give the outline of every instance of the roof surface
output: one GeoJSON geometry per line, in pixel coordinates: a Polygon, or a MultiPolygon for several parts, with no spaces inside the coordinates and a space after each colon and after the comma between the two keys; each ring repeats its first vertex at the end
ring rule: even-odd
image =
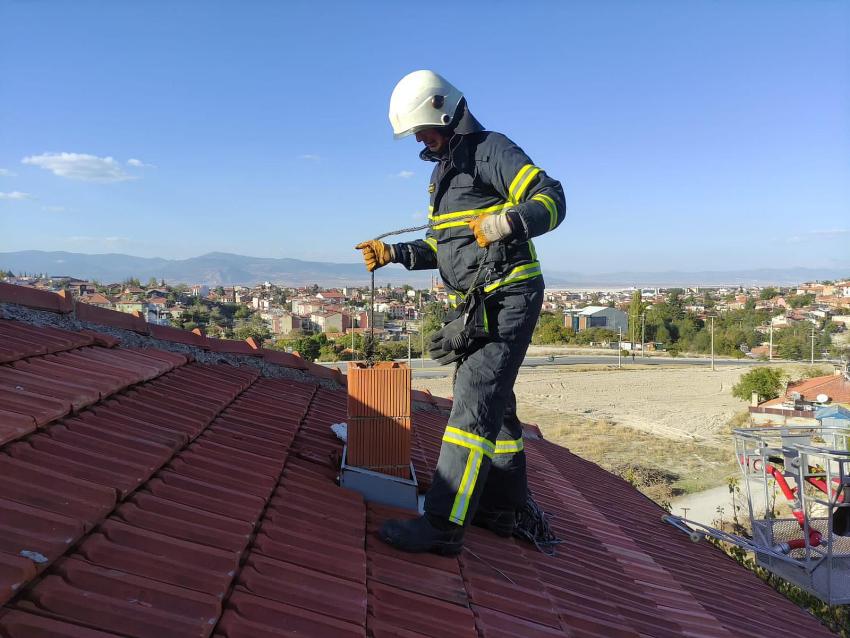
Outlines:
{"type": "MultiPolygon", "coordinates": [[[[0,318],[0,600],[0,634],[4,637],[178,637],[377,636],[583,637],[762,636],[784,627],[811,636],[831,635],[818,622],[708,544],[692,544],[686,536],[661,522],[662,510],[621,479],[547,441],[528,436],[529,482],[539,504],[554,515],[552,526],[564,541],[555,557],[544,556],[529,545],[472,528],[465,552],[458,558],[403,554],[381,543],[373,533],[386,517],[414,515],[364,503],[360,495],[335,485],[340,446],[328,425],[346,419],[346,393],[317,378],[299,380],[263,377],[250,356],[237,365],[201,363],[190,354],[152,347],[124,347],[111,334],[61,330],[0,318]]],[[[433,472],[446,419],[440,411],[414,413],[414,463],[420,478],[433,472]]]]}
{"type": "Polygon", "coordinates": [[[792,393],[796,392],[800,394],[805,400],[814,401],[819,394],[826,394],[833,403],[850,403],[850,382],[842,375],[836,374],[811,378],[794,383],[789,383],[784,396],[790,397],[792,393]]]}
{"type": "MultiPolygon", "coordinates": [[[[827,395],[831,404],[837,404],[850,405],[850,381],[842,375],[832,374],[789,383],[783,396],[770,399],[759,404],[758,408],[791,409],[782,407],[788,405],[794,393],[798,393],[804,401],[815,402],[820,394],[827,395]]],[[[812,418],[816,418],[813,412],[812,418]]]]}

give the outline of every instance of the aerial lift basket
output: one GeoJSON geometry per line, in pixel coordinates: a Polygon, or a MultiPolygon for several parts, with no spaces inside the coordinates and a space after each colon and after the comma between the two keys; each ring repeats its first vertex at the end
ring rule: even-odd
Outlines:
{"type": "Polygon", "coordinates": [[[816,426],[786,426],[739,429],[734,431],[737,460],[742,474],[742,485],[753,538],[747,538],[673,515],[665,516],[664,520],[685,532],[696,542],[707,536],[733,544],[753,553],[759,565],[807,591],[829,604],[850,604],[850,426],[826,424],[822,421],[816,426]],[[778,504],[785,502],[784,512],[777,512],[778,504]]]}

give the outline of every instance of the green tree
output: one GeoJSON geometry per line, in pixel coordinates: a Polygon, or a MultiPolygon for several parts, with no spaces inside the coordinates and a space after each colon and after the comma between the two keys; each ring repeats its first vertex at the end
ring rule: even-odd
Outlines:
{"type": "Polygon", "coordinates": [[[633,291],[628,313],[629,319],[629,327],[632,343],[641,337],[641,317],[645,308],[643,303],[641,289],[633,291]]]}
{"type": "Polygon", "coordinates": [[[241,322],[235,326],[233,331],[235,338],[242,340],[252,337],[261,343],[271,338],[271,333],[267,324],[259,315],[254,315],[249,321],[241,322]]]}
{"type": "Polygon", "coordinates": [[[779,292],[776,288],[772,287],[766,287],[760,292],[759,299],[764,300],[769,300],[774,298],[778,296],[779,292]]]}
{"type": "Polygon", "coordinates": [[[423,334],[419,341],[424,340],[426,351],[432,334],[441,328],[446,314],[446,308],[442,303],[436,302],[427,303],[424,309],[423,316],[421,321],[423,334]]]}
{"type": "Polygon", "coordinates": [[[777,354],[780,358],[790,360],[802,360],[810,357],[811,342],[809,336],[811,328],[804,326],[790,326],[774,332],[774,345],[777,354]]]}
{"type": "Polygon", "coordinates": [[[314,361],[320,356],[322,346],[328,344],[328,339],[324,333],[320,333],[316,335],[306,336],[287,342],[287,347],[300,354],[305,360],[314,361]]]}
{"type": "Polygon", "coordinates": [[[781,368],[769,367],[757,367],[744,374],[732,388],[732,395],[746,401],[750,400],[753,393],[757,393],[759,400],[763,401],[778,397],[784,385],[785,373],[781,368]]]}
{"type": "Polygon", "coordinates": [[[547,312],[541,313],[536,327],[532,336],[532,343],[539,345],[552,345],[569,343],[574,331],[563,326],[563,315],[558,315],[547,312]]]}
{"type": "Polygon", "coordinates": [[[815,295],[809,293],[805,293],[807,294],[789,296],[786,300],[792,308],[799,308],[811,305],[815,299],[815,295]]]}

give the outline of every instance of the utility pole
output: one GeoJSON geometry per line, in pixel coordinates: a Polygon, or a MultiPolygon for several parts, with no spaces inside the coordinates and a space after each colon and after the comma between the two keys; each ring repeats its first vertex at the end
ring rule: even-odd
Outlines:
{"type": "Polygon", "coordinates": [[[412,336],[409,330],[407,334],[408,338],[408,355],[407,360],[408,358],[407,364],[409,368],[411,365],[411,340],[412,336]]]}
{"type": "Polygon", "coordinates": [[[813,365],[814,363],[814,354],[815,332],[815,328],[813,324],[812,328],[811,337],[811,355],[810,364],[813,365]]]}
{"type": "Polygon", "coordinates": [[[769,332],[769,361],[772,361],[773,333],[773,324],[771,319],[770,323],[769,332]]]}
{"type": "Polygon", "coordinates": [[[622,368],[621,360],[622,352],[622,347],[621,343],[622,341],[622,327],[620,326],[618,330],[619,334],[619,338],[617,346],[618,354],[618,369],[622,368]]]}
{"type": "Polygon", "coordinates": [[[714,371],[715,369],[714,340],[714,315],[711,315],[711,370],[714,371]]]}
{"type": "Polygon", "coordinates": [[[420,367],[424,369],[424,319],[423,298],[422,296],[424,291],[420,291],[420,297],[419,310],[420,308],[419,327],[421,345],[420,367]]]}
{"type": "Polygon", "coordinates": [[[645,357],[645,313],[642,313],[641,318],[641,336],[642,344],[641,351],[642,357],[645,357]]]}

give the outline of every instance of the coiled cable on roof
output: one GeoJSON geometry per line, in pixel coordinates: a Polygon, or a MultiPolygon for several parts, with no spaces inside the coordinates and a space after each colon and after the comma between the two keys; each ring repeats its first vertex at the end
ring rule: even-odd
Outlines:
{"type": "Polygon", "coordinates": [[[549,515],[542,510],[533,498],[529,489],[526,504],[516,512],[516,522],[513,535],[534,544],[539,551],[549,556],[555,556],[556,546],[562,542],[551,530],[549,523],[549,515]]]}

